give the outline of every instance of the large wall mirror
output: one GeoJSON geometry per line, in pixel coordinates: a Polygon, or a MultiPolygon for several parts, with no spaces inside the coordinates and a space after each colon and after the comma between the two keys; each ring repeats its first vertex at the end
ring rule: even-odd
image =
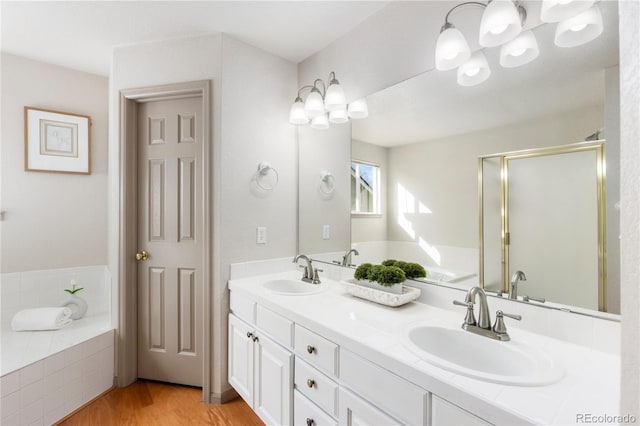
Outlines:
{"type": "MultiPolygon", "coordinates": [[[[499,66],[499,48],[484,49],[492,74],[484,83],[469,88],[457,85],[455,71],[440,72],[432,70],[368,96],[369,118],[351,122],[351,156],[333,147],[333,165],[347,169],[335,183],[339,192],[329,201],[301,186],[309,172],[317,182],[320,170],[300,168],[300,251],[320,260],[339,262],[347,249],[356,248],[360,255],[351,257],[351,263],[378,262],[390,258],[421,263],[430,272],[425,281],[463,288],[482,283],[490,290],[503,291],[514,270],[523,270],[528,278],[518,283],[521,302],[524,295],[535,305],[576,307],[597,315],[597,311],[619,314],[619,50],[616,2],[600,2],[605,30],[598,38],[582,46],[564,49],[554,44],[555,25],[544,24],[533,29],[540,47],[540,55],[534,62],[513,69],[499,66]],[[533,242],[512,260],[509,269],[504,272],[501,239],[480,238],[491,230],[502,233],[502,210],[480,209],[479,194],[484,186],[495,188],[494,202],[501,203],[501,161],[509,161],[512,178],[522,182],[509,189],[512,203],[519,198],[539,203],[538,207],[511,208],[511,226],[530,230],[543,226],[538,219],[547,218],[565,231],[553,235],[553,251],[533,242]],[[586,161],[595,168],[583,169],[577,157],[565,162],[560,156],[533,156],[527,161],[504,155],[520,151],[541,152],[554,147],[567,147],[568,152],[581,145],[602,146],[602,189],[600,201],[593,182],[593,193],[581,201],[589,206],[569,213],[552,190],[554,179],[576,182],[597,178],[597,161],[586,161]],[[551,266],[537,265],[543,258],[576,257],[576,236],[592,243],[582,269],[557,275],[537,271],[552,271],[551,266]],[[341,220],[336,229],[350,229],[350,245],[343,240],[322,243],[321,220],[341,220]],[[337,218],[316,214],[309,206],[330,203],[342,214],[337,218]],[[596,284],[583,287],[583,270],[596,273],[596,284]],[[484,180],[479,181],[479,164],[486,160],[484,180]],[[593,228],[576,230],[576,223],[591,223],[593,228]],[[602,305],[602,283],[606,282],[606,303],[602,305]],[[312,235],[304,228],[307,223],[315,223],[312,235]],[[554,165],[556,159],[562,159],[562,165],[554,165]]],[[[306,148],[307,142],[336,136],[304,128],[300,133],[300,159],[322,158],[306,148]]],[[[339,134],[340,143],[344,143],[345,134],[339,134]]]]}

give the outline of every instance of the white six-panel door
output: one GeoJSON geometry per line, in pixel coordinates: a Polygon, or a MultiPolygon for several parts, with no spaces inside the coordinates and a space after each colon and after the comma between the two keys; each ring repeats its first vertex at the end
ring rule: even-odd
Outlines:
{"type": "Polygon", "coordinates": [[[202,114],[200,97],[139,103],[138,115],[138,250],[148,252],[148,259],[138,261],[138,377],[202,387],[202,335],[203,299],[202,258],[203,248],[202,150],[203,138],[200,122],[202,114]]]}

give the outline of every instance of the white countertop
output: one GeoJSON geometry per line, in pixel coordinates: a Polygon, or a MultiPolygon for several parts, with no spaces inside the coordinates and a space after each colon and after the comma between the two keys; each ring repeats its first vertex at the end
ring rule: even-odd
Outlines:
{"type": "Polygon", "coordinates": [[[404,344],[405,331],[413,323],[426,321],[459,326],[464,318],[464,309],[459,314],[427,304],[414,302],[394,309],[353,297],[346,292],[343,285],[338,282],[323,278],[322,286],[326,287],[326,291],[306,296],[276,294],[265,289],[261,284],[274,279],[300,280],[300,271],[291,271],[228,281],[230,290],[241,292],[262,305],[318,333],[351,351],[494,424],[578,424],[576,415],[583,414],[615,416],[619,414],[619,384],[620,360],[617,356],[521,330],[511,321],[507,323],[512,340],[527,343],[543,350],[565,369],[564,377],[552,385],[532,387],[497,384],[474,379],[447,371],[424,361],[404,344]]]}

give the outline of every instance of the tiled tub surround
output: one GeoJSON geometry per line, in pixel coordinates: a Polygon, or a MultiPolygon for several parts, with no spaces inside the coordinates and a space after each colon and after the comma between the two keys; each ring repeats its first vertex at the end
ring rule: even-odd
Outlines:
{"type": "MultiPolygon", "coordinates": [[[[489,298],[489,306],[493,318],[497,309],[523,314],[523,324],[511,321],[507,324],[512,339],[526,341],[545,351],[565,368],[565,376],[558,382],[548,386],[526,387],[495,384],[473,379],[440,369],[422,360],[402,343],[405,331],[413,323],[432,320],[459,325],[464,317],[464,310],[449,309],[452,299],[464,297],[464,292],[432,286],[424,286],[421,300],[427,303],[414,303],[398,308],[388,308],[351,297],[345,291],[341,284],[327,277],[339,279],[340,271],[329,267],[322,282],[328,285],[329,290],[310,296],[286,296],[268,292],[261,284],[272,279],[300,279],[299,271],[247,277],[230,280],[229,287],[233,296],[250,299],[301,326],[305,327],[334,342],[339,346],[341,354],[353,353],[432,393],[434,398],[440,397],[493,424],[575,424],[580,413],[619,414],[619,323],[555,311],[489,298]],[[552,330],[555,338],[536,333],[552,330]]],[[[237,277],[232,266],[232,278],[237,277]]]]}
{"type": "Polygon", "coordinates": [[[69,414],[101,393],[112,387],[114,372],[114,333],[110,318],[110,274],[105,266],[86,267],[4,274],[0,276],[2,316],[0,345],[0,388],[2,397],[0,407],[1,425],[51,424],[69,414]],[[70,280],[76,280],[77,286],[85,288],[78,294],[87,301],[89,307],[85,317],[60,330],[23,332],[11,331],[11,319],[16,312],[22,309],[61,305],[66,299],[68,294],[62,290],[70,287],[70,280]]]}

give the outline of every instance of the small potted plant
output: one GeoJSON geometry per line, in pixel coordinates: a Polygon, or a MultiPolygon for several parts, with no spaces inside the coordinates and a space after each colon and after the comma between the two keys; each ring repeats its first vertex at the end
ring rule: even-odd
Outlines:
{"type": "Polygon", "coordinates": [[[401,294],[403,290],[402,283],[406,280],[406,276],[403,270],[397,266],[389,265],[375,265],[368,263],[359,265],[354,274],[354,277],[360,285],[396,294],[401,294]]]}
{"type": "Polygon", "coordinates": [[[76,281],[71,279],[70,283],[73,287],[70,289],[64,289],[65,292],[69,293],[69,297],[67,299],[61,306],[71,309],[72,313],[70,318],[74,320],[80,319],[85,315],[88,308],[87,302],[76,294],[84,288],[76,288],[76,281]]]}
{"type": "Polygon", "coordinates": [[[403,270],[407,279],[411,279],[422,278],[427,276],[426,270],[420,264],[409,262],[399,261],[392,259],[388,259],[384,261],[383,260],[382,265],[389,266],[394,266],[398,267],[403,270]]]}

